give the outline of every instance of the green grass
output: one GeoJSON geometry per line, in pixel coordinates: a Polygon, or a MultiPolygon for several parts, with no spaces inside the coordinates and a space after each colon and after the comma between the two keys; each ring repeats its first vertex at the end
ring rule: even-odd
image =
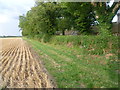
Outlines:
{"type": "MultiPolygon", "coordinates": [[[[107,58],[105,53],[103,54],[98,55],[91,53],[93,54],[87,53],[87,51],[86,50],[77,46],[71,47],[66,46],[66,44],[61,44],[56,43],[56,46],[55,43],[60,41],[55,41],[54,44],[46,43],[44,43],[37,41],[25,38],[23,38],[31,44],[34,49],[38,52],[41,57],[43,62],[44,62],[45,66],[48,71],[54,78],[59,88],[98,88],[117,88],[118,86],[118,74],[116,71],[118,68],[117,60],[117,56],[118,55],[114,54],[108,58],[107,58]]],[[[64,40],[63,42],[65,42],[64,40]]]]}
{"type": "Polygon", "coordinates": [[[110,52],[115,54],[119,53],[117,52],[118,48],[118,37],[116,36],[109,35],[105,36],[97,35],[99,36],[85,35],[82,35],[78,36],[55,36],[52,38],[51,39],[49,43],[52,43],[56,45],[56,44],[63,45],[68,45],[70,48],[70,46],[77,47],[81,47],[85,49],[83,50],[87,50],[87,53],[97,55],[101,55],[106,53],[110,53],[110,52]]]}

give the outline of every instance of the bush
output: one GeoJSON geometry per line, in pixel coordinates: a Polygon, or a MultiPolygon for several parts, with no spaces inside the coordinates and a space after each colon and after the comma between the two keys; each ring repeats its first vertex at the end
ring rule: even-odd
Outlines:
{"type": "Polygon", "coordinates": [[[107,35],[106,36],[102,35],[104,36],[100,35],[96,36],[86,35],[83,36],[83,35],[79,36],[56,36],[52,37],[52,40],[51,38],[50,43],[62,45],[68,45],[66,44],[71,43],[74,45],[72,46],[82,47],[86,51],[91,54],[99,54],[97,55],[108,53],[113,53],[117,54],[117,51],[115,50],[118,50],[118,38],[117,36],[107,35]]]}
{"type": "Polygon", "coordinates": [[[39,41],[41,42],[45,42],[43,43],[49,42],[52,36],[53,35],[45,34],[38,34],[40,35],[36,35],[35,34],[34,39],[39,41]]]}
{"type": "Polygon", "coordinates": [[[41,34],[37,35],[36,36],[35,34],[34,39],[40,41],[40,43],[43,37],[43,35],[41,34]]]}
{"type": "Polygon", "coordinates": [[[49,42],[52,36],[53,35],[45,34],[44,33],[42,40],[42,41],[46,43],[47,42],[49,42]]]}

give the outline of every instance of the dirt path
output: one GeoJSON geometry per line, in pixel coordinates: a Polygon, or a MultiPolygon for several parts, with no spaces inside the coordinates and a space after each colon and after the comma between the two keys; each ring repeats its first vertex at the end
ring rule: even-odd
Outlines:
{"type": "Polygon", "coordinates": [[[1,57],[0,60],[0,75],[1,75],[4,82],[6,82],[7,87],[14,88],[52,88],[53,86],[50,81],[47,74],[43,71],[39,62],[33,56],[30,50],[30,49],[21,38],[7,38],[5,39],[0,39],[2,40],[1,47],[2,45],[2,50],[0,50],[1,57]]]}

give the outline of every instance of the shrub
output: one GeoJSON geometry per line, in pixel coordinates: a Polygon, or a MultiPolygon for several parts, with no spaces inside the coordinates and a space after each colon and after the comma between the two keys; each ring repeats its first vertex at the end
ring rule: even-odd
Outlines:
{"type": "Polygon", "coordinates": [[[72,44],[73,42],[73,46],[81,47],[87,51],[88,53],[93,54],[100,54],[98,55],[108,53],[113,53],[117,54],[117,51],[116,51],[118,48],[118,38],[117,36],[107,35],[106,36],[102,35],[104,36],[100,35],[96,36],[86,35],[83,36],[83,35],[79,36],[56,36],[52,37],[52,40],[51,38],[50,43],[62,45],[66,45],[71,42],[72,44]]]}

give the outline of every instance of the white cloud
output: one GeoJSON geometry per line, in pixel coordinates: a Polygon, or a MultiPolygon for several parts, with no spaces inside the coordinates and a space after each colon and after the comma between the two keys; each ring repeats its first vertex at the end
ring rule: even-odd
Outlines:
{"type": "Polygon", "coordinates": [[[2,11],[8,15],[9,14],[13,14],[11,15],[14,16],[21,14],[26,13],[26,11],[30,10],[31,7],[34,6],[34,0],[1,0],[0,4],[1,3],[3,6],[4,4],[4,7],[2,11]],[[5,9],[4,10],[4,8],[5,8],[5,9]],[[10,13],[10,12],[11,12],[12,13],[10,13]]]}
{"type": "Polygon", "coordinates": [[[2,33],[6,35],[20,35],[19,29],[18,26],[18,21],[19,15],[23,15],[24,14],[29,10],[30,10],[30,8],[34,6],[34,0],[0,0],[0,33],[2,33]]]}
{"type": "Polygon", "coordinates": [[[0,23],[5,23],[9,21],[9,18],[5,15],[0,15],[0,23]]]}

